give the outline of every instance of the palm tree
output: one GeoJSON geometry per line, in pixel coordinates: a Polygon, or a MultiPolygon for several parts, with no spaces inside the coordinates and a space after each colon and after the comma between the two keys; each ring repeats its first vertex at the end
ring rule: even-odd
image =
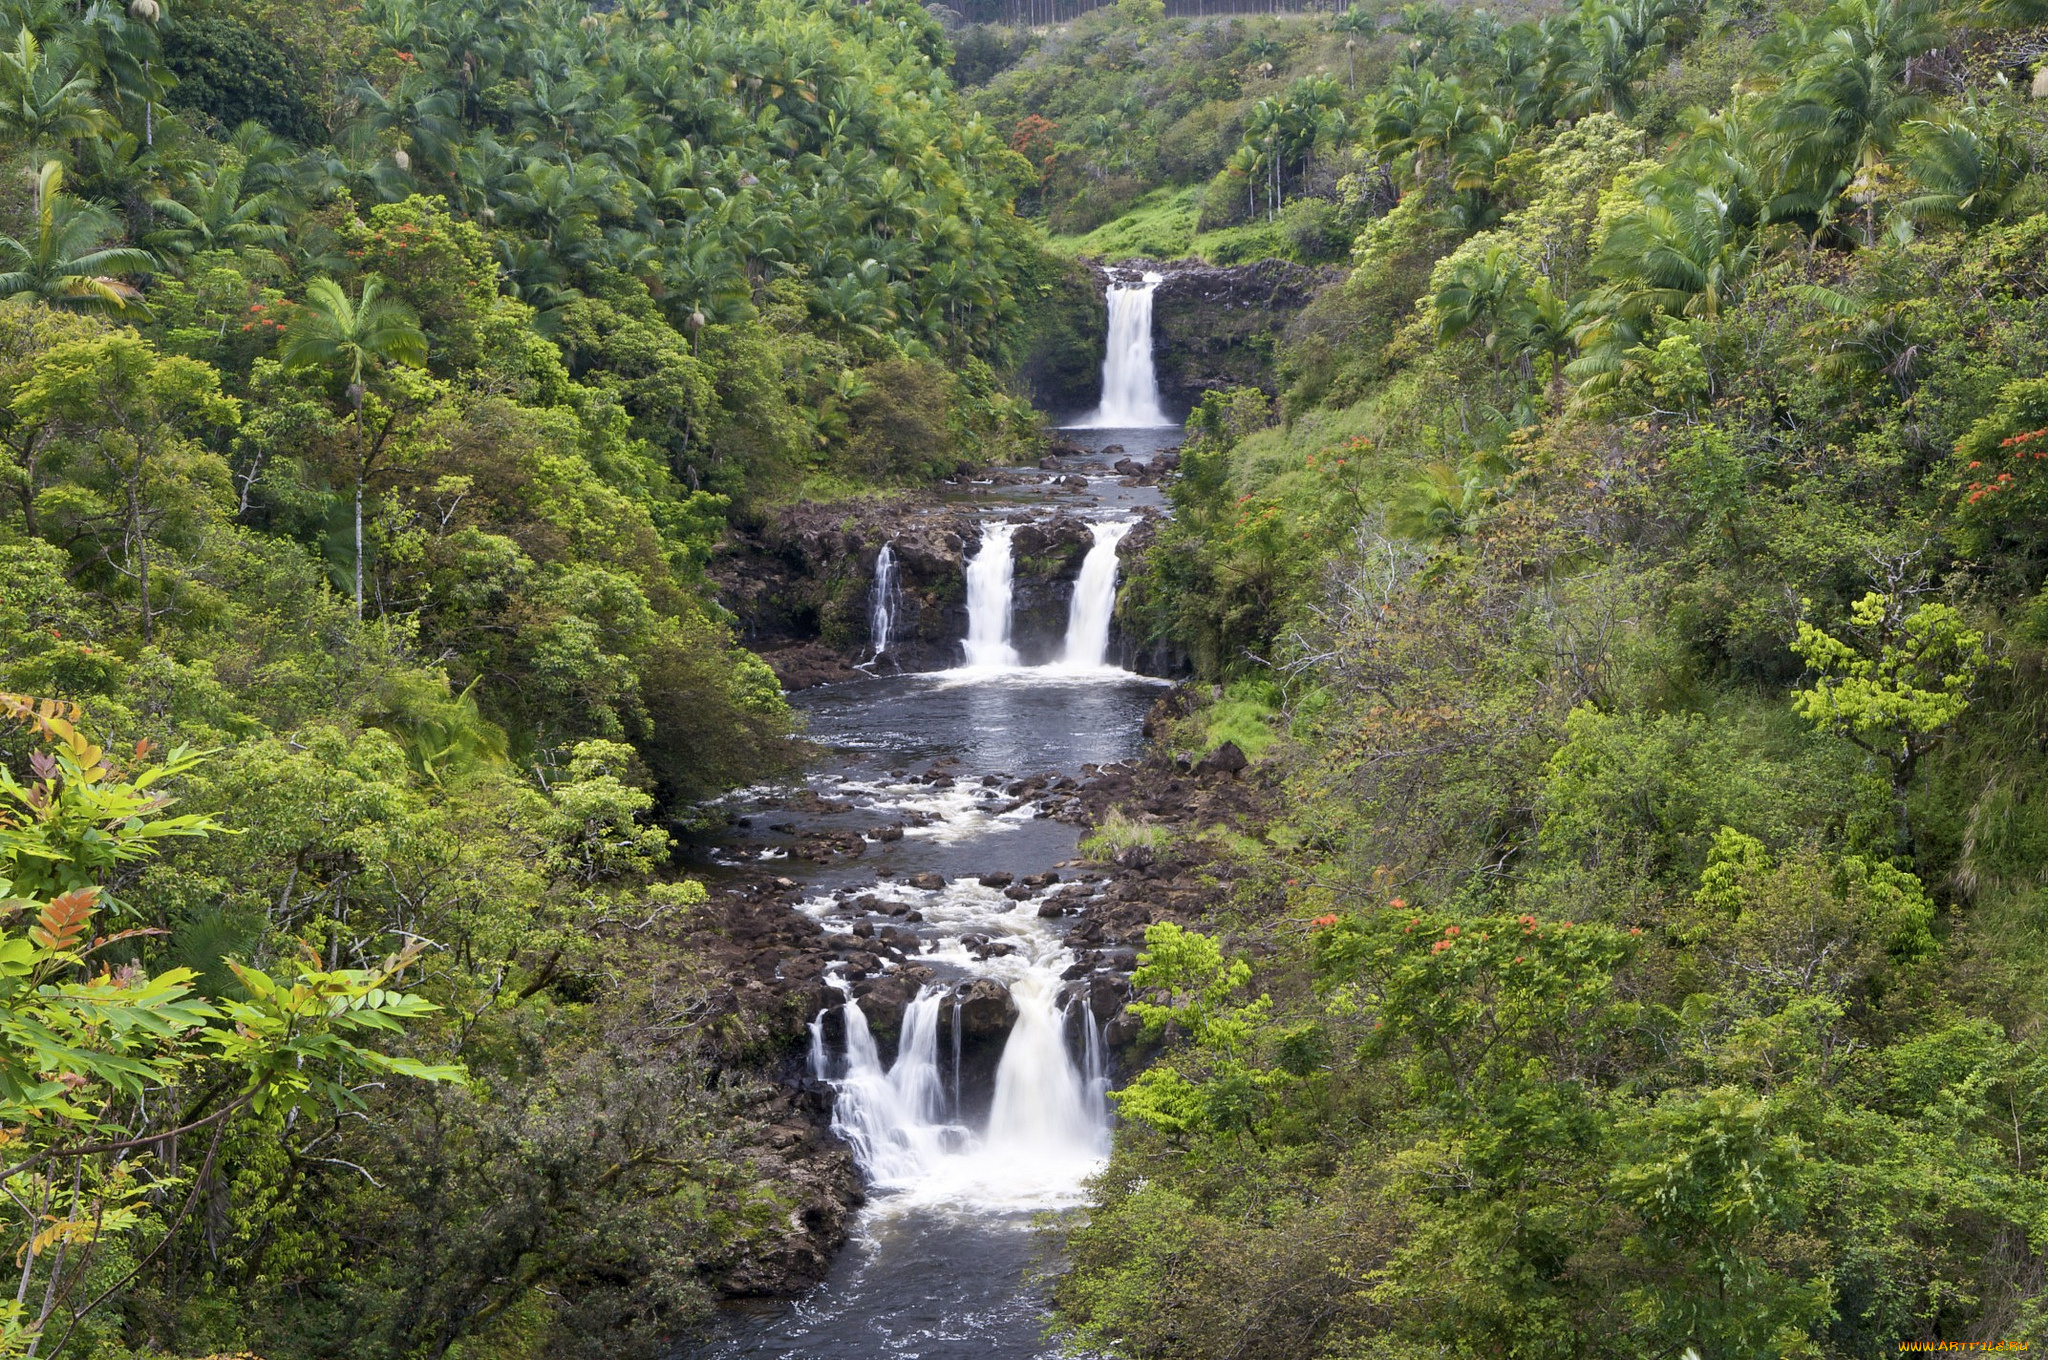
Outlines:
{"type": "Polygon", "coordinates": [[[31,164],[36,164],[45,141],[92,135],[106,120],[89,78],[79,73],[77,61],[63,45],[47,49],[26,26],[21,28],[12,49],[0,50],[0,126],[17,132],[27,139],[31,164]]]}
{"type": "Polygon", "coordinates": [[[1458,261],[1432,301],[1440,343],[1467,336],[1476,338],[1498,374],[1504,356],[1512,350],[1516,338],[1517,302],[1528,289],[1523,264],[1511,246],[1499,243],[1487,249],[1480,257],[1458,261]]]}
{"type": "Polygon", "coordinates": [[[1876,243],[1876,205],[1883,166],[1895,148],[1903,126],[1924,111],[1927,101],[1904,87],[1914,58],[1936,45],[1941,33],[1923,0],[1842,0],[1819,17],[1825,31],[1802,55],[1792,76],[1773,97],[1767,121],[1779,145],[1781,188],[1775,215],[1809,214],[1823,222],[1837,197],[1848,192],[1864,213],[1864,245],[1876,243]]]}
{"type": "Polygon", "coordinates": [[[2005,120],[1987,119],[1973,101],[1956,116],[1939,122],[1916,120],[1904,128],[1907,166],[1918,191],[1897,205],[1901,220],[1914,223],[1933,220],[1978,227],[2000,213],[2029,170],[2028,150],[2005,120]]]}
{"type": "Polygon", "coordinates": [[[1746,280],[1763,252],[1759,234],[1744,222],[1736,204],[1721,191],[1667,171],[1654,173],[1639,187],[1643,203],[1613,223],[1592,269],[1611,281],[1586,301],[1577,336],[1583,354],[1572,370],[1587,379],[1586,391],[1610,388],[1667,314],[1689,317],[1713,316],[1741,299],[1746,280]]]}
{"type": "Polygon", "coordinates": [[[264,220],[272,205],[272,194],[265,192],[242,197],[243,173],[240,168],[222,166],[216,171],[212,183],[202,187],[191,205],[172,198],[158,198],[150,204],[153,210],[169,220],[169,225],[149,235],[147,243],[168,255],[187,257],[199,251],[254,245],[281,245],[287,236],[284,226],[264,220]]]}
{"type": "Polygon", "coordinates": [[[387,420],[373,444],[364,431],[365,374],[373,375],[386,364],[424,365],[428,344],[411,309],[398,299],[384,296],[382,279],[373,277],[365,282],[360,299],[353,301],[333,279],[317,278],[308,285],[306,301],[286,331],[280,356],[287,371],[325,370],[334,376],[347,375],[344,393],[353,409],[356,449],[354,476],[354,603],[357,620],[363,617],[364,566],[363,510],[365,482],[395,422],[387,420]]]}
{"type": "Polygon", "coordinates": [[[98,205],[79,202],[61,193],[62,167],[54,160],[44,164],[36,182],[37,232],[28,243],[0,235],[0,297],[31,295],[54,307],[118,313],[142,307],[140,291],[120,276],[151,271],[158,263],[146,250],[104,244],[118,232],[113,214],[98,205]]]}

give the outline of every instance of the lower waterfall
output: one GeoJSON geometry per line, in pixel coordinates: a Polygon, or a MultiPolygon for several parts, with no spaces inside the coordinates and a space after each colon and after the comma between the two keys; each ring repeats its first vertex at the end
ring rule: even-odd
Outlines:
{"type": "Polygon", "coordinates": [[[884,1064],[867,1016],[842,978],[831,982],[847,999],[818,1013],[811,1026],[811,1071],[836,1089],[832,1127],[852,1149],[867,1179],[891,1207],[1009,1211],[1070,1204],[1109,1151],[1107,1080],[1100,1029],[1082,995],[1061,1006],[1062,976],[1075,957],[1032,907],[970,882],[901,899],[919,901],[942,931],[1002,933],[1017,951],[979,964],[966,950],[944,945],[931,957],[1006,983],[1016,1014],[1002,1045],[985,1122],[969,1123],[960,1112],[975,1103],[961,1100],[961,989],[950,985],[925,985],[904,1010],[896,1057],[884,1064]],[[825,1023],[835,1008],[843,1019],[844,1054],[829,1051],[825,1023]],[[950,1017],[952,1053],[941,1058],[941,1016],[950,1017]]]}

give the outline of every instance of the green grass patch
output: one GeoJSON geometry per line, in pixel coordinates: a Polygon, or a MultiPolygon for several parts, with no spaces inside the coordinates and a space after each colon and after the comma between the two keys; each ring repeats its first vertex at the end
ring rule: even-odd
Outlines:
{"type": "Polygon", "coordinates": [[[1155,823],[1137,821],[1114,807],[1096,828],[1079,842],[1079,850],[1085,858],[1101,861],[1112,860],[1125,849],[1142,845],[1157,852],[1170,843],[1173,834],[1166,826],[1155,823]]]}
{"type": "Polygon", "coordinates": [[[1203,193],[1201,186],[1169,187],[1152,190],[1136,202],[1128,212],[1082,235],[1048,235],[1047,248],[1056,254],[1096,258],[1109,262],[1138,258],[1163,260],[1198,258],[1214,265],[1232,265],[1268,258],[1294,259],[1295,251],[1279,226],[1259,223],[1206,232],[1196,232],[1203,193]]]}

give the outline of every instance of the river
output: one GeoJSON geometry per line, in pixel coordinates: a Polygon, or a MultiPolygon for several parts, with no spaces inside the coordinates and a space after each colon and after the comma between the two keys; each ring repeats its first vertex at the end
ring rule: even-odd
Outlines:
{"type": "MultiPolygon", "coordinates": [[[[1137,493],[1109,464],[1125,455],[1142,460],[1179,440],[1159,401],[1150,354],[1150,277],[1142,287],[1112,288],[1103,408],[1072,428],[1090,455],[987,497],[981,537],[965,564],[968,622],[956,668],[824,686],[792,696],[826,755],[809,773],[810,808],[772,823],[747,853],[779,862],[798,836],[902,825],[901,839],[878,838],[854,861],[785,866],[804,891],[798,907],[850,941],[882,931],[914,933],[916,962],[933,973],[903,1014],[901,1036],[874,1035],[850,992],[863,971],[858,949],[830,976],[848,999],[814,1021],[810,1068],[836,1090],[834,1129],[854,1148],[870,1190],[854,1236],[825,1281],[799,1301],[728,1308],[695,1360],[1036,1360],[1061,1354],[1047,1330],[1046,1288],[1059,1263],[1057,1223],[1086,1204],[1086,1180],[1104,1164],[1111,1130],[1102,1016],[1088,1002],[1088,976],[1115,965],[1067,944],[1072,917],[1040,914],[1054,875],[1073,892],[1077,829],[1043,815],[1047,800],[1086,769],[1137,754],[1142,720],[1163,683],[1121,668],[1111,622],[1121,540],[1156,493],[1137,493]],[[1064,644],[1043,664],[1023,665],[1009,637],[1011,516],[1054,507],[1052,476],[1085,475],[1087,495],[1060,494],[1057,507],[1092,520],[1093,545],[1076,576],[1064,644]],[[1015,1014],[989,1061],[963,1060],[961,994],[977,981],[1006,987],[1015,1014]],[[1048,774],[1056,781],[1014,795],[1017,779],[1048,774]]],[[[883,558],[873,590],[874,653],[887,652],[893,609],[889,558],[883,558]]]]}

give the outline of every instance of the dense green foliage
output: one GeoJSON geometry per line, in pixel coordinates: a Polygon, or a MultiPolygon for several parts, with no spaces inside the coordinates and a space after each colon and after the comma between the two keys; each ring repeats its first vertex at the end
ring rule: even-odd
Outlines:
{"type": "MultiPolygon", "coordinates": [[[[1258,733],[1273,794],[1256,838],[1207,836],[1239,861],[1238,889],[1208,935],[1155,926],[1137,983],[1162,1058],[1118,1096],[1125,1123],[1060,1301],[1083,1341],[1129,1357],[1873,1357],[1908,1341],[2048,1341],[2042,1225],[2048,866],[2048,613],[2038,497],[2048,339],[2043,104],[2025,99],[2039,40],[2001,25],[2039,16],[1853,0],[1763,14],[1748,6],[1586,3],[1524,20],[1428,5],[1263,23],[1287,54],[1322,53],[1352,34],[1359,78],[1320,113],[1313,66],[1263,90],[1242,80],[1257,23],[1097,19],[1093,54],[1053,37],[979,97],[1062,125],[1128,99],[1160,152],[1210,118],[1189,165],[1133,158],[1131,240],[1153,204],[1211,173],[1246,212],[1313,212],[1348,228],[1349,272],[1290,326],[1275,392],[1212,392],[1194,412],[1159,549],[1121,606],[1131,625],[1182,644],[1224,695],[1169,736],[1183,750],[1258,733]],[[1346,196],[1384,174],[1399,199],[1346,196]]],[[[1165,834],[1119,815],[1102,848],[1165,834]]]]}
{"type": "Polygon", "coordinates": [[[857,3],[285,5],[263,0],[62,4],[0,3],[0,569],[0,688],[85,705],[80,741],[137,750],[131,765],[51,758],[31,730],[0,737],[8,938],[0,943],[9,1242],[22,1275],[0,1348],[48,1356],[654,1356],[700,1317],[726,1278],[804,1231],[786,1163],[764,1164],[760,1037],[703,996],[719,983],[689,927],[704,891],[672,876],[669,832],[705,796],[790,770],[802,753],[773,675],[735,640],[705,570],[727,526],[783,500],[912,484],[1032,447],[1038,418],[1005,383],[1061,331],[1072,282],[1010,206],[1029,169],[953,97],[942,29],[914,3],[857,3]],[[151,820],[166,789],[208,816],[151,820]]]}

